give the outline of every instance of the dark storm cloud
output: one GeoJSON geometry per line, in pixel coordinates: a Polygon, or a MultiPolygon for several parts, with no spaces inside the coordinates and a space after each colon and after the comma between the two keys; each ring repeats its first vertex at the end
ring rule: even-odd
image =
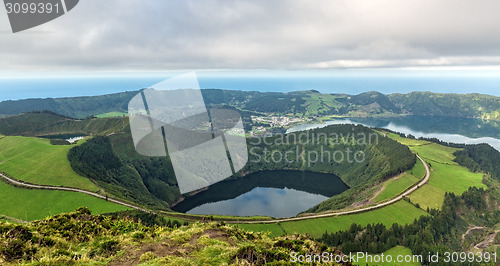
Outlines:
{"type": "Polygon", "coordinates": [[[239,1],[197,0],[171,1],[117,0],[85,0],[65,16],[36,28],[16,34],[9,33],[10,29],[5,12],[0,12],[0,71],[39,70],[112,70],[129,69],[133,70],[225,68],[328,68],[458,66],[500,66],[500,2],[495,0],[467,1],[413,0],[337,1],[327,0],[239,1]]]}

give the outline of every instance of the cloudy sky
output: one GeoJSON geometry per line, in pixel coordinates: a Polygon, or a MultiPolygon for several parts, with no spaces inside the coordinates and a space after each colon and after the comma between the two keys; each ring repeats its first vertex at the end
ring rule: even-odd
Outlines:
{"type": "Polygon", "coordinates": [[[159,1],[147,0],[82,0],[74,9],[64,16],[38,27],[14,34],[11,31],[5,9],[0,10],[0,70],[2,74],[48,71],[60,72],[139,71],[158,71],[184,69],[291,69],[400,68],[431,69],[435,68],[500,69],[500,1],[494,0],[464,1],[458,0],[345,0],[260,0],[238,1],[208,0],[159,1]]]}

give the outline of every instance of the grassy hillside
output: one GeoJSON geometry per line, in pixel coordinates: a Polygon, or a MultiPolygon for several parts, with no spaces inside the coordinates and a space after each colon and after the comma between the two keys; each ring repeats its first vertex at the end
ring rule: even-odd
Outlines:
{"type": "Polygon", "coordinates": [[[385,182],[382,186],[382,191],[377,196],[374,201],[377,202],[392,198],[396,196],[410,187],[418,182],[419,178],[411,174],[406,173],[394,178],[389,180],[385,182]]]}
{"type": "Polygon", "coordinates": [[[392,205],[371,211],[357,214],[337,216],[297,221],[265,224],[239,224],[238,226],[246,230],[268,232],[275,236],[285,233],[289,235],[296,233],[301,233],[308,234],[316,238],[321,236],[325,231],[332,232],[336,232],[349,229],[352,223],[356,223],[364,225],[375,223],[380,223],[390,227],[394,222],[403,225],[409,223],[423,215],[429,215],[420,209],[405,201],[401,200],[392,205]]]}
{"type": "Polygon", "coordinates": [[[15,187],[0,181],[0,215],[4,215],[17,218],[22,220],[29,221],[40,219],[57,214],[71,211],[80,207],[87,207],[95,213],[105,213],[125,210],[129,208],[123,206],[90,196],[82,193],[50,190],[39,190],[19,188],[15,187]]]}
{"type": "Polygon", "coordinates": [[[431,176],[429,182],[410,195],[409,198],[412,202],[418,204],[422,209],[432,208],[437,209],[441,208],[446,192],[452,192],[458,195],[466,191],[469,187],[486,188],[486,186],[483,182],[483,173],[475,173],[455,162],[455,153],[462,149],[445,146],[437,143],[431,143],[426,140],[407,139],[393,133],[389,133],[388,136],[402,143],[411,144],[410,149],[420,155],[431,167],[431,176]]]}
{"type": "MultiPolygon", "coordinates": [[[[450,192],[461,194],[471,186],[483,188],[487,187],[482,182],[482,174],[478,173],[474,173],[452,161],[454,157],[452,154],[456,149],[448,147],[422,140],[413,140],[409,141],[396,134],[388,134],[390,137],[402,142],[408,142],[412,143],[413,147],[418,147],[420,152],[425,155],[424,159],[432,165],[439,164],[430,160],[433,159],[442,160],[450,165],[437,166],[433,171],[429,183],[411,194],[410,199],[413,203],[418,203],[421,208],[431,207],[437,209],[441,208],[445,198],[445,193],[450,192]]],[[[317,237],[326,231],[331,232],[336,232],[349,229],[352,223],[364,224],[380,223],[388,227],[395,223],[402,224],[411,223],[415,219],[429,214],[405,201],[400,201],[395,204],[376,210],[364,213],[344,216],[323,218],[274,224],[241,225],[246,229],[260,231],[269,231],[276,236],[281,233],[281,227],[287,233],[308,233],[317,237]]],[[[409,172],[421,178],[425,172],[421,163],[416,165],[409,172]]],[[[390,194],[397,194],[404,189],[400,186],[390,194]]],[[[411,177],[416,180],[416,176],[411,177]]]]}
{"type": "Polygon", "coordinates": [[[331,217],[281,223],[281,225],[287,234],[300,233],[307,233],[314,237],[320,237],[325,231],[334,232],[346,230],[354,223],[365,225],[375,223],[381,223],[388,227],[390,227],[394,222],[402,225],[413,222],[418,217],[429,214],[402,200],[391,205],[368,212],[356,214],[331,217]]]}
{"type": "Polygon", "coordinates": [[[432,170],[430,179],[428,183],[413,193],[409,197],[413,203],[418,203],[422,209],[426,209],[427,207],[437,209],[441,207],[446,192],[452,192],[459,195],[465,191],[470,187],[486,188],[486,185],[482,183],[483,177],[483,173],[473,173],[469,170],[461,166],[438,163],[431,163],[432,170]]]}
{"type": "Polygon", "coordinates": [[[425,169],[421,161],[418,159],[412,169],[402,174],[387,180],[381,184],[380,190],[374,198],[374,202],[378,202],[395,197],[396,196],[417,183],[421,179],[425,176],[425,169]]]}
{"type": "Polygon", "coordinates": [[[326,253],[341,254],[338,250],[331,248],[312,240],[305,235],[272,238],[260,233],[252,233],[221,224],[211,223],[205,224],[197,223],[177,228],[171,228],[163,226],[147,226],[129,219],[92,215],[87,209],[83,208],[71,213],[59,215],[52,218],[21,225],[0,224],[0,263],[22,264],[36,262],[42,264],[58,265],[81,264],[135,265],[141,263],[148,265],[226,265],[230,264],[245,265],[260,265],[266,263],[283,264],[289,262],[291,251],[301,255],[326,253]]]}
{"type": "Polygon", "coordinates": [[[81,176],[74,172],[67,158],[69,150],[79,144],[69,145],[52,145],[48,139],[14,136],[8,136],[0,139],[0,170],[13,178],[35,184],[61,186],[80,188],[91,191],[97,191],[98,189],[88,178],[81,176]]]}

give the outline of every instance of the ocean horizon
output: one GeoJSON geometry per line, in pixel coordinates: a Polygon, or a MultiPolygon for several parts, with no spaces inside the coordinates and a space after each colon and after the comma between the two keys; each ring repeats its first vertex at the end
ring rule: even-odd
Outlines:
{"type": "MultiPolygon", "coordinates": [[[[369,91],[377,91],[384,94],[399,93],[407,93],[415,91],[429,91],[439,93],[457,93],[461,94],[476,93],[500,96],[500,76],[495,76],[377,76],[316,76],[310,77],[304,76],[292,77],[216,77],[198,76],[201,89],[220,89],[267,92],[287,92],[303,90],[317,90],[323,93],[334,93],[354,95],[369,91]]],[[[0,101],[25,99],[30,98],[54,98],[101,95],[129,91],[133,91],[148,87],[168,78],[164,77],[89,77],[67,78],[0,78],[0,101]]]]}

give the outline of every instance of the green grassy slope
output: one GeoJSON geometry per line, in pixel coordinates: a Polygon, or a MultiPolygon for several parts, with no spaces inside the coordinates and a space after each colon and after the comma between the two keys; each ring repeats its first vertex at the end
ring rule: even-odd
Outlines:
{"type": "Polygon", "coordinates": [[[374,201],[378,202],[395,197],[396,196],[418,182],[422,178],[424,177],[425,173],[425,169],[421,161],[417,160],[413,168],[401,175],[396,177],[397,178],[392,178],[386,181],[382,185],[382,191],[375,197],[374,201]]]}
{"type": "Polygon", "coordinates": [[[87,178],[79,175],[73,171],[67,158],[68,151],[76,145],[51,145],[48,139],[13,136],[10,136],[0,139],[0,170],[13,178],[35,184],[61,186],[80,188],[91,191],[96,191],[99,189],[87,178]]]}
{"type": "Polygon", "coordinates": [[[432,168],[431,177],[428,183],[420,188],[409,196],[411,201],[419,204],[421,208],[426,209],[427,207],[431,208],[440,209],[443,202],[445,193],[450,192],[460,195],[470,187],[474,186],[480,188],[486,188],[486,185],[482,184],[483,174],[481,173],[473,173],[463,167],[455,165],[450,165],[438,163],[432,163],[432,168]]]}
{"type": "Polygon", "coordinates": [[[375,198],[375,202],[383,201],[384,200],[391,198],[401,193],[414,184],[419,180],[418,178],[410,174],[407,173],[395,179],[391,179],[387,181],[383,184],[383,191],[375,198]]]}
{"type": "Polygon", "coordinates": [[[431,142],[420,140],[408,138],[401,137],[400,135],[393,133],[386,133],[387,136],[399,142],[404,145],[409,146],[419,146],[424,145],[432,143],[431,142]]]}
{"type": "Polygon", "coordinates": [[[415,165],[414,166],[410,171],[410,175],[411,174],[418,178],[423,178],[425,174],[425,169],[421,161],[419,160],[417,160],[415,165]]]}
{"type": "Polygon", "coordinates": [[[97,115],[95,116],[99,118],[116,117],[121,117],[126,116],[129,114],[125,112],[121,112],[113,111],[115,112],[110,112],[97,115]]]}
{"type": "Polygon", "coordinates": [[[48,216],[71,211],[83,206],[87,207],[95,213],[105,213],[125,210],[129,208],[81,193],[49,190],[41,190],[27,189],[14,187],[3,182],[0,182],[0,214],[24,220],[30,221],[44,218],[48,216]]]}
{"type": "Polygon", "coordinates": [[[320,237],[325,231],[334,232],[348,229],[353,222],[361,225],[365,225],[375,223],[381,223],[387,226],[390,226],[394,223],[405,224],[413,222],[413,220],[423,215],[427,215],[427,213],[417,208],[405,201],[399,201],[394,204],[382,208],[367,212],[356,214],[330,217],[298,221],[280,223],[287,234],[300,233],[307,233],[314,237],[320,237]]]}
{"type": "MultiPolygon", "coordinates": [[[[388,136],[402,143],[410,144],[410,149],[420,155],[431,167],[431,176],[429,182],[410,195],[409,198],[413,203],[419,204],[422,209],[431,208],[440,209],[444,199],[445,192],[452,192],[458,195],[462,194],[470,187],[486,188],[482,181],[483,177],[483,173],[474,173],[466,168],[459,165],[454,161],[455,157],[454,153],[460,149],[445,146],[435,143],[431,143],[427,141],[401,138],[399,135],[390,133],[388,136]]],[[[421,170],[414,169],[414,174],[421,174],[421,170]]]]}
{"type": "Polygon", "coordinates": [[[459,165],[453,161],[456,157],[452,154],[458,150],[458,149],[441,145],[436,143],[432,143],[427,145],[422,145],[411,147],[411,149],[417,153],[423,158],[429,160],[429,164],[435,162],[453,165],[459,165]]]}

